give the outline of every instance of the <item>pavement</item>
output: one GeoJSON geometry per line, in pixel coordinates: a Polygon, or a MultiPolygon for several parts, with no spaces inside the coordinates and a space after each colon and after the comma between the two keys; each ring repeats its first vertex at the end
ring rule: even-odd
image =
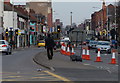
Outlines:
{"type": "Polygon", "coordinates": [[[52,60],[48,60],[46,50],[45,52],[41,52],[34,56],[33,59],[36,63],[40,65],[53,71],[55,71],[55,69],[60,68],[69,68],[84,69],[98,69],[92,66],[85,65],[81,62],[75,62],[71,61],[69,56],[63,55],[60,53],[60,49],[59,49],[54,51],[54,55],[52,60]]]}
{"type": "Polygon", "coordinates": [[[118,76],[118,73],[109,71],[103,68],[99,68],[95,66],[98,65],[103,64],[101,63],[94,63],[97,65],[91,65],[87,63],[87,62],[83,60],[83,62],[81,62],[71,61],[69,56],[63,55],[59,52],[61,51],[59,50],[54,51],[54,55],[52,60],[48,60],[46,50],[43,51],[37,54],[33,57],[33,60],[38,64],[46,68],[51,70],[51,71],[56,73],[56,74],[67,78],[73,81],[94,81],[92,80],[97,81],[117,81],[118,79],[117,80],[118,76]]]}

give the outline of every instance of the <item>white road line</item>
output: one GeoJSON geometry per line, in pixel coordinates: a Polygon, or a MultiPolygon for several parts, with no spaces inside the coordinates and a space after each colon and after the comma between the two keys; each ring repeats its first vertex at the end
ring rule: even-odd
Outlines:
{"type": "Polygon", "coordinates": [[[91,65],[89,64],[82,64],[85,65],[91,65]]]}
{"type": "Polygon", "coordinates": [[[110,70],[106,70],[111,74],[112,72],[110,70]]]}
{"type": "Polygon", "coordinates": [[[116,65],[114,66],[118,66],[120,65],[116,65]]]}

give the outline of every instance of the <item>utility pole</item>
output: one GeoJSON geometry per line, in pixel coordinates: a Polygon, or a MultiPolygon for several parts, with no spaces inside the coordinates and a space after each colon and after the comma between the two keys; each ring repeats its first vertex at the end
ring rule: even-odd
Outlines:
{"type": "MultiPolygon", "coordinates": [[[[116,5],[116,0],[115,1],[115,31],[117,31],[117,30],[116,27],[117,29],[116,20],[116,9],[117,3],[116,5]]],[[[115,40],[117,40],[117,37],[115,33],[115,40]]]]}
{"type": "Polygon", "coordinates": [[[71,27],[72,29],[72,13],[74,12],[70,12],[71,16],[71,21],[70,19],[71,25],[70,29],[71,27]]]}

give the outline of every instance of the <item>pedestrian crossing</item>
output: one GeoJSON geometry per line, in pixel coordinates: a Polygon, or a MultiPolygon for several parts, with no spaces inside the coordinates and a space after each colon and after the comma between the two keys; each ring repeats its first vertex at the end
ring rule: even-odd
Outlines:
{"type": "Polygon", "coordinates": [[[0,73],[2,74],[2,77],[0,77],[1,78],[3,79],[0,79],[0,81],[69,81],[69,80],[65,78],[52,73],[48,71],[42,71],[40,72],[26,73],[19,73],[15,72],[17,73],[13,72],[4,72],[0,73]]]}

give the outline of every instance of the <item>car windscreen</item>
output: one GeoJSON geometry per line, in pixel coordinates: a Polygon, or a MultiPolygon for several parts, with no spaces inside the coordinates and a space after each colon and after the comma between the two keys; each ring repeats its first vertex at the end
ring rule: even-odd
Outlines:
{"type": "Polygon", "coordinates": [[[69,42],[69,40],[61,40],[61,42],[69,42]]]}
{"type": "Polygon", "coordinates": [[[4,41],[0,41],[0,44],[5,44],[5,42],[4,41]]]}
{"type": "Polygon", "coordinates": [[[44,41],[40,41],[39,43],[46,43],[44,41]]]}
{"type": "Polygon", "coordinates": [[[98,45],[110,45],[110,43],[102,42],[98,42],[98,45]]]}
{"type": "Polygon", "coordinates": [[[90,42],[90,44],[97,44],[97,42],[90,42]]]}

